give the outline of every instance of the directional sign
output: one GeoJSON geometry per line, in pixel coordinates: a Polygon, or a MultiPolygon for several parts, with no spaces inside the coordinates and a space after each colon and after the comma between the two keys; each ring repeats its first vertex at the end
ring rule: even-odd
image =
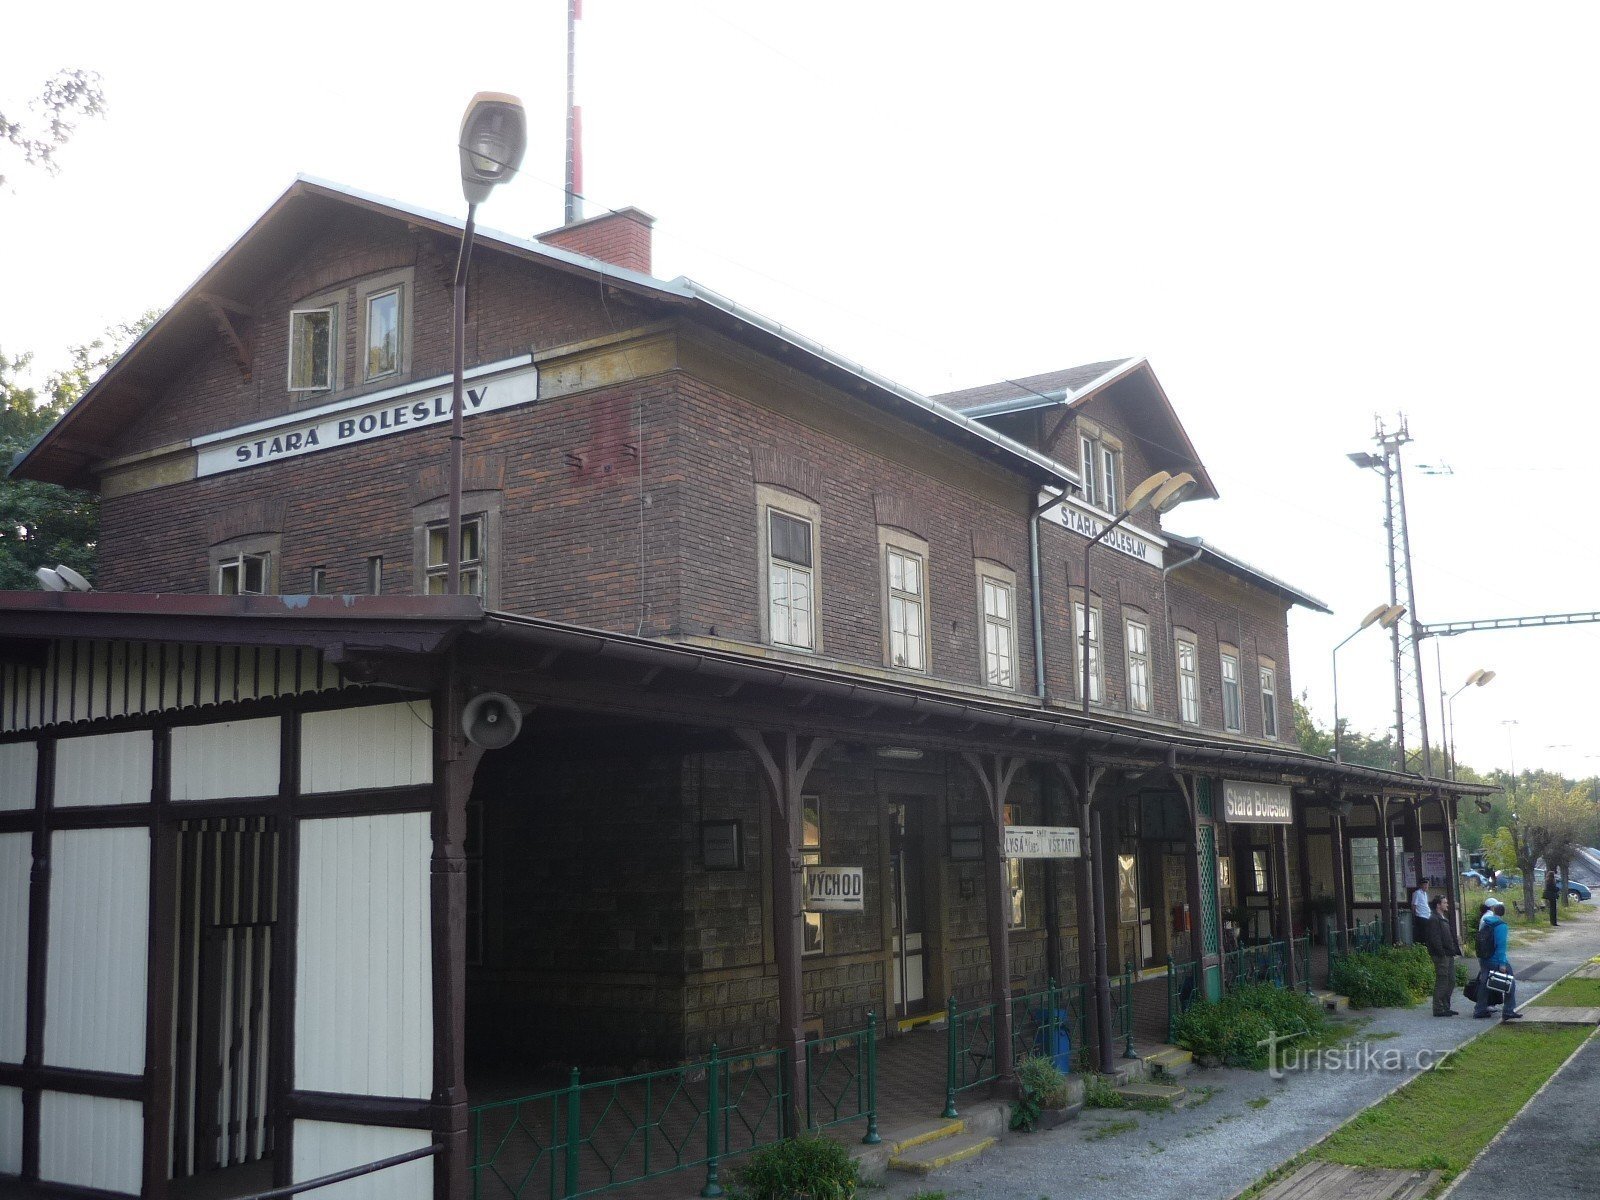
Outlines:
{"type": "Polygon", "coordinates": [[[860,867],[845,867],[809,865],[805,869],[805,883],[804,906],[808,912],[864,912],[864,869],[860,867]]]}
{"type": "Polygon", "coordinates": [[[1080,857],[1080,830],[1076,827],[1032,827],[1006,826],[1004,856],[1009,859],[1047,859],[1080,857]]]}

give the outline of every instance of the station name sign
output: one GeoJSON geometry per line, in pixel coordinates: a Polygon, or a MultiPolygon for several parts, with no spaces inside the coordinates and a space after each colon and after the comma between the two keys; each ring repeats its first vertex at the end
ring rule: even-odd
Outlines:
{"type": "MultiPolygon", "coordinates": [[[[1142,530],[1123,525],[1112,531],[1101,544],[1157,568],[1164,566],[1164,539],[1156,538],[1142,530]]],[[[1110,522],[1091,508],[1070,497],[1065,499],[1048,511],[1047,518],[1088,539],[1096,538],[1110,522]]],[[[1041,495],[1042,501],[1054,494],[1048,492],[1041,495]]]]}
{"type": "Polygon", "coordinates": [[[1079,827],[1035,827],[1005,826],[1004,856],[1009,859],[1041,859],[1076,858],[1081,856],[1079,827]]]}
{"type": "Polygon", "coordinates": [[[1288,785],[1223,780],[1224,819],[1230,823],[1273,824],[1292,825],[1292,792],[1288,785]]]}
{"type": "MultiPolygon", "coordinates": [[[[198,452],[197,475],[206,476],[255,467],[267,463],[349,445],[421,427],[450,422],[453,390],[450,381],[431,380],[421,387],[395,389],[275,420],[219,432],[195,440],[198,452]]],[[[519,370],[479,374],[467,381],[463,396],[464,417],[532,402],[538,398],[538,370],[526,364],[519,370]]]]}
{"type": "Polygon", "coordinates": [[[864,912],[864,868],[809,865],[805,867],[804,907],[808,912],[864,912]]]}

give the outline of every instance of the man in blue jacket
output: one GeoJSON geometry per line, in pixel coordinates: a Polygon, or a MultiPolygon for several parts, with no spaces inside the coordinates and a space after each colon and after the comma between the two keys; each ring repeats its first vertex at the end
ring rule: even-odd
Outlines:
{"type": "MultiPolygon", "coordinates": [[[[1488,979],[1491,969],[1513,974],[1507,955],[1509,930],[1503,918],[1505,905],[1497,898],[1491,897],[1485,902],[1488,909],[1478,926],[1476,947],[1480,968],[1474,1017],[1480,1019],[1490,1017],[1491,997],[1488,986],[1488,979]]],[[[1504,995],[1502,1021],[1519,1020],[1522,1014],[1516,1011],[1516,995],[1514,979],[1509,991],[1504,995]]]]}

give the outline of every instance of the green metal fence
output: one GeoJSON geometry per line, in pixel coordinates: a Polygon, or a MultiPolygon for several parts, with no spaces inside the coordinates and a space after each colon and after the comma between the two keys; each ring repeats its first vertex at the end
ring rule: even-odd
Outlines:
{"type": "Polygon", "coordinates": [[[1203,1001],[1203,991],[1200,964],[1191,959],[1180,964],[1169,958],[1167,971],[1168,997],[1168,1043],[1174,1042],[1177,1023],[1181,1016],[1196,1004],[1203,1001]]]}
{"type": "Polygon", "coordinates": [[[1330,976],[1337,960],[1354,952],[1374,952],[1387,944],[1387,931],[1382,917],[1375,917],[1370,922],[1354,924],[1342,934],[1330,925],[1328,932],[1329,962],[1330,976]]]}
{"type": "MultiPolygon", "coordinates": [[[[584,1083],[574,1068],[567,1086],[522,1098],[477,1106],[470,1110],[473,1195],[478,1200],[569,1200],[695,1167],[706,1168],[702,1197],[723,1196],[719,1172],[723,1161],[789,1137],[784,1051],[776,1048],[723,1057],[714,1046],[707,1060],[621,1078],[584,1083]]],[[[808,1128],[821,1129],[866,1119],[865,1144],[877,1144],[877,1017],[869,1012],[866,1029],[809,1040],[805,1043],[804,1112],[808,1128]]]]}
{"type": "Polygon", "coordinates": [[[1301,990],[1310,996],[1313,991],[1311,972],[1312,960],[1310,935],[1292,939],[1290,944],[1294,958],[1295,971],[1301,990]]]}
{"type": "Polygon", "coordinates": [[[1282,987],[1285,979],[1284,967],[1285,945],[1282,941],[1270,941],[1251,946],[1243,946],[1223,954],[1224,980],[1225,990],[1230,992],[1242,986],[1259,983],[1272,983],[1282,987]]]}

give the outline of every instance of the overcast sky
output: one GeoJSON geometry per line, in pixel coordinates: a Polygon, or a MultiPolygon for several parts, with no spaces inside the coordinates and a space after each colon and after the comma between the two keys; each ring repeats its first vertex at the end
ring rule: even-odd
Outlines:
{"type": "MultiPolygon", "coordinates": [[[[1331,721],[1329,651],[1386,592],[1381,479],[1344,458],[1371,445],[1374,414],[1409,416],[1408,478],[1418,609],[1426,622],[1600,609],[1590,472],[1600,431],[1591,363],[1597,319],[1596,33],[1600,15],[1591,5],[951,3],[587,0],[579,51],[589,212],[632,203],[657,216],[656,274],[686,274],[911,387],[932,393],[1114,356],[1148,355],[1223,495],[1168,519],[1328,601],[1337,614],[1292,616],[1293,686],[1331,721]]],[[[12,188],[0,198],[0,348],[51,365],[107,325],[170,303],[301,171],[452,213],[462,210],[453,140],[466,99],[479,88],[518,92],[530,108],[531,141],[523,175],[484,206],[484,224],[529,235],[561,223],[565,2],[242,6],[77,2],[12,10],[0,52],[0,110],[13,117],[47,76],[68,65],[101,71],[110,111],[63,150],[57,178],[6,162],[12,188]]],[[[1441,639],[1447,689],[1482,665],[1499,677],[1455,703],[1464,761],[1596,774],[1600,625],[1441,639]]],[[[1371,629],[1340,652],[1341,707],[1359,728],[1392,722],[1387,642],[1371,629]]]]}

